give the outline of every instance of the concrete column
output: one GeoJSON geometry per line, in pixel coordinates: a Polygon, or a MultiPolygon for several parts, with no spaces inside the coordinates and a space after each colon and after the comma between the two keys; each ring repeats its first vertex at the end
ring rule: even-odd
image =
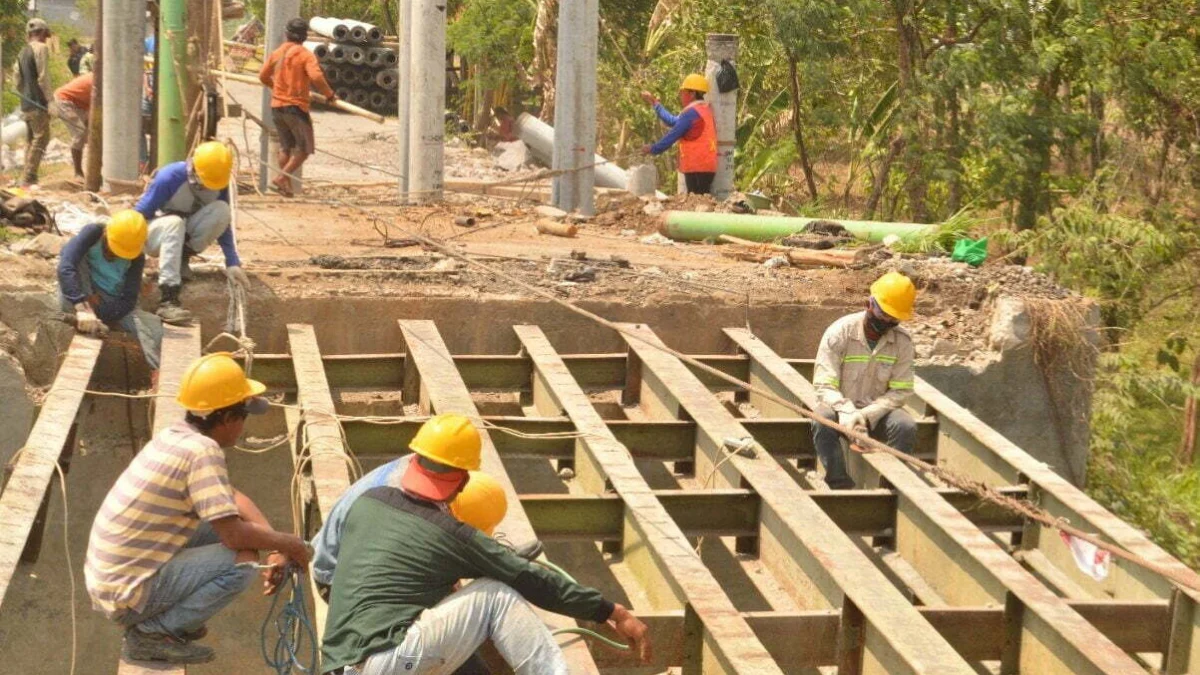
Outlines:
{"type": "Polygon", "coordinates": [[[446,60],[445,37],[446,23],[445,0],[411,0],[410,60],[409,103],[409,156],[408,187],[410,201],[420,203],[440,201],[443,195],[446,60]]]}
{"type": "MultiPolygon", "coordinates": [[[[269,188],[268,181],[279,174],[271,168],[277,168],[278,143],[274,133],[274,126],[270,103],[271,99],[271,90],[263,87],[261,97],[261,118],[265,126],[261,131],[260,142],[259,191],[266,192],[269,188]]],[[[264,41],[265,46],[264,59],[268,56],[285,41],[286,23],[291,19],[300,16],[300,0],[267,0],[265,11],[266,15],[264,41]]],[[[302,187],[299,180],[293,179],[291,185],[293,192],[299,193],[302,187]]]]}
{"type": "Polygon", "coordinates": [[[399,0],[398,23],[397,74],[398,72],[397,93],[399,175],[398,184],[401,201],[408,201],[409,182],[408,177],[409,166],[410,100],[411,71],[412,8],[413,0],[399,0]]]}
{"type": "Polygon", "coordinates": [[[552,204],[565,211],[577,210],[586,215],[594,214],[594,189],[595,173],[593,168],[596,140],[596,76],[599,9],[598,0],[563,0],[559,5],[555,116],[555,140],[553,166],[554,171],[569,171],[553,177],[552,204]]]}
{"type": "Polygon", "coordinates": [[[146,4],[144,0],[102,0],[103,35],[100,58],[103,65],[101,92],[105,107],[102,123],[103,147],[102,173],[106,179],[137,180],[139,172],[143,60],[146,4]]]}
{"type": "Polygon", "coordinates": [[[734,189],[734,153],[736,145],[737,107],[737,91],[721,94],[717,88],[716,77],[722,59],[727,60],[736,65],[738,46],[738,36],[729,34],[709,34],[706,41],[707,63],[705,72],[709,85],[709,94],[705,97],[712,107],[718,142],[718,164],[712,187],[713,195],[716,199],[725,199],[734,189]]]}

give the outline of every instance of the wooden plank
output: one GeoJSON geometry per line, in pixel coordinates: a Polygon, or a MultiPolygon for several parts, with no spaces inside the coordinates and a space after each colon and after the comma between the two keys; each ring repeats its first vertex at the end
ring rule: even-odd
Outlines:
{"type": "Polygon", "coordinates": [[[165,428],[184,419],[185,411],[173,397],[178,393],[182,378],[188,367],[201,355],[200,330],[198,326],[179,327],[163,324],[164,333],[162,343],[157,392],[171,395],[154,398],[153,434],[156,434],[165,428]]]}
{"type": "MultiPolygon", "coordinates": [[[[869,466],[891,484],[899,498],[895,547],[949,603],[960,606],[999,603],[1015,597],[1023,609],[1019,661],[1022,672],[1055,673],[1145,673],[1144,669],[1041,583],[895,456],[873,453],[862,456],[869,466]]],[[[743,329],[726,329],[726,333],[752,358],[751,372],[759,371],[761,382],[779,396],[787,396],[811,408],[816,404],[815,388],[764,343],[743,329]]]]}
{"type": "MultiPolygon", "coordinates": [[[[702,626],[704,650],[699,644],[689,644],[683,662],[698,666],[697,672],[750,673],[783,673],[695,552],[683,531],[641,475],[625,447],[615,437],[539,327],[518,325],[515,330],[534,367],[533,395],[535,407],[544,414],[565,414],[582,434],[577,443],[582,457],[576,462],[577,472],[589,471],[596,474],[581,481],[596,493],[609,484],[624,503],[625,529],[631,536],[625,537],[625,559],[644,582],[662,578],[670,589],[645,588],[658,609],[690,608],[702,626]],[[704,662],[711,652],[712,663],[704,662]]],[[[692,505],[684,511],[706,513],[711,511],[703,505],[692,505]]],[[[743,507],[749,494],[730,495],[743,507]]],[[[690,499],[676,492],[666,499],[690,499]]],[[[738,513],[737,507],[725,511],[738,513]]]]}
{"type": "MultiPolygon", "coordinates": [[[[419,408],[426,413],[458,413],[466,416],[480,425],[479,430],[482,442],[482,470],[494,477],[505,490],[509,503],[507,514],[497,528],[515,544],[522,545],[536,537],[489,432],[480,424],[481,419],[467,386],[458,372],[450,353],[432,321],[422,320],[399,320],[399,324],[407,350],[405,359],[406,381],[415,378],[417,382],[419,408]]],[[[573,640],[563,645],[571,673],[598,673],[598,669],[586,644],[581,640],[573,640]]],[[[574,626],[575,622],[563,616],[539,611],[539,615],[553,628],[574,626]]]]}
{"type": "Polygon", "coordinates": [[[0,497],[0,604],[2,604],[31,531],[39,509],[46,495],[58,461],[64,450],[102,345],[101,340],[76,334],[70,343],[66,357],[44,402],[19,457],[13,465],[13,471],[0,497]]]}
{"type": "Polygon", "coordinates": [[[698,424],[696,464],[697,475],[720,476],[720,485],[737,487],[741,482],[761,496],[760,558],[800,604],[816,610],[818,603],[840,608],[845,597],[861,610],[866,626],[864,648],[871,658],[864,659],[863,672],[916,673],[968,673],[974,670],[919,613],[821,509],[769,456],[725,455],[721,449],[725,438],[743,438],[751,435],[679,360],[654,346],[663,343],[645,326],[622,324],[622,329],[636,335],[624,337],[631,351],[642,364],[641,407],[661,416],[686,414],[698,424]]]}

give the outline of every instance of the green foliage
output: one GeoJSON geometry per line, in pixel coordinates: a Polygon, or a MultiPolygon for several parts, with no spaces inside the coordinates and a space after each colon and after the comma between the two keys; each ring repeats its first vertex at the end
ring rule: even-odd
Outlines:
{"type": "Polygon", "coordinates": [[[920,236],[908,238],[892,246],[893,250],[904,253],[935,254],[944,254],[952,252],[957,241],[965,237],[972,237],[986,221],[967,209],[962,209],[946,219],[930,232],[920,236]]]}
{"type": "Polygon", "coordinates": [[[537,6],[528,1],[477,0],[465,4],[447,30],[447,45],[470,63],[482,67],[478,83],[486,89],[497,89],[506,84],[516,86],[524,81],[524,66],[532,60],[532,28],[537,6]]]}

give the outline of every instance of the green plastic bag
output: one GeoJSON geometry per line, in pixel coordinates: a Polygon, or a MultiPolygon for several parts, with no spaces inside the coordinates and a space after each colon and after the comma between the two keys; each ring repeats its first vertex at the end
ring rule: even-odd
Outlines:
{"type": "Polygon", "coordinates": [[[987,259],[987,236],[977,240],[973,240],[966,238],[959,239],[955,244],[951,257],[952,260],[958,262],[965,262],[974,267],[980,266],[987,259]]]}

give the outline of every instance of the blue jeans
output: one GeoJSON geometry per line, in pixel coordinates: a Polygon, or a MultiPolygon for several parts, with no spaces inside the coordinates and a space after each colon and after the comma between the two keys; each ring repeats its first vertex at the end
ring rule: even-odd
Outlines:
{"type": "MultiPolygon", "coordinates": [[[[159,366],[163,333],[161,321],[152,314],[134,308],[133,310],[114,323],[108,324],[110,328],[124,332],[133,336],[138,340],[146,362],[151,370],[158,370],[159,366]]],[[[85,294],[98,293],[103,301],[108,301],[112,298],[91,283],[90,271],[86,260],[79,262],[79,275],[85,294]]],[[[75,314],[75,306],[60,293],[60,309],[67,314],[75,314]]]]}
{"type": "MultiPolygon", "coordinates": [[[[841,434],[830,428],[814,422],[812,426],[812,436],[817,455],[825,469],[825,481],[832,490],[853,489],[856,485],[847,472],[845,457],[841,445],[841,434]]],[[[916,431],[916,423],[910,414],[901,409],[894,409],[879,419],[869,431],[869,436],[903,452],[911,454],[914,446],[916,431]]],[[[834,422],[838,422],[838,414],[827,405],[818,405],[814,412],[826,419],[834,422]]]]}
{"type": "Polygon", "coordinates": [[[127,612],[116,619],[124,627],[135,627],[144,633],[167,634],[177,638],[200,627],[251,585],[255,576],[254,567],[235,565],[236,552],[224,546],[209,524],[203,522],[186,546],[146,581],[148,592],[141,612],[127,612]]]}

